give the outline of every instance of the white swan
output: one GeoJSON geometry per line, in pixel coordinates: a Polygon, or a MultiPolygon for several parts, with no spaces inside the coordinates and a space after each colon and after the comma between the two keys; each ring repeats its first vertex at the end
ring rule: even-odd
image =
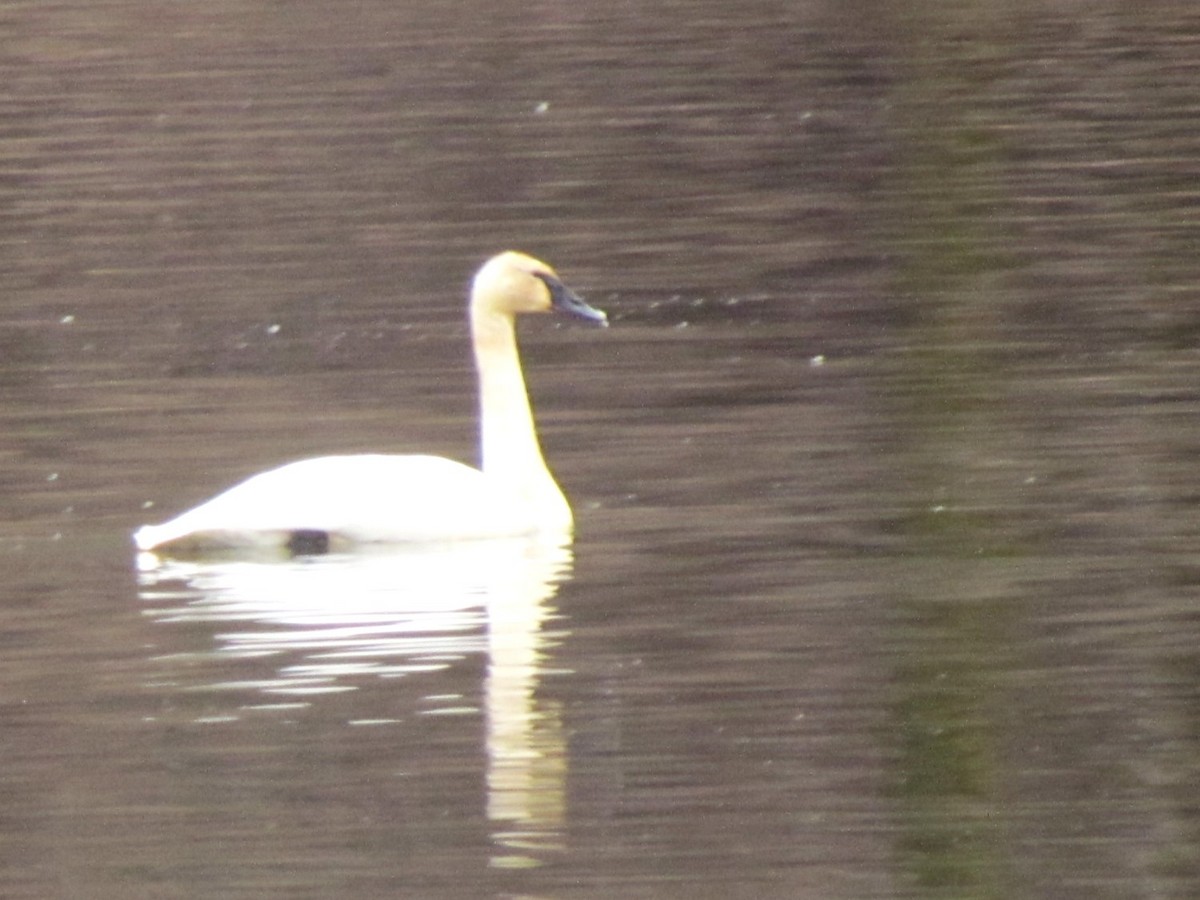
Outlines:
{"type": "Polygon", "coordinates": [[[515,314],[560,310],[606,325],[606,314],[591,307],[564,285],[548,264],[510,250],[485,262],[472,282],[469,310],[480,396],[482,469],[477,469],[444,458],[422,455],[346,455],[306,459],[260,473],[165,523],[141,527],[133,536],[138,549],[167,555],[221,549],[276,549],[294,552],[322,552],[361,544],[472,539],[548,532],[569,533],[572,523],[571,509],[543,459],[522,374],[514,323],[515,314]]]}

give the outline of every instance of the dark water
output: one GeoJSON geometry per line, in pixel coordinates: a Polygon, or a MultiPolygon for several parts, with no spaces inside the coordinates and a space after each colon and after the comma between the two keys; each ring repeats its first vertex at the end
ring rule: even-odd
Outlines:
{"type": "Polygon", "coordinates": [[[1191,2],[930,4],[798,3],[529,4],[118,2],[2,6],[0,133],[0,565],[0,893],[7,897],[1193,897],[1200,893],[1200,490],[1200,192],[1200,12],[1191,2]],[[578,512],[573,550],[523,546],[138,573],[128,535],[251,473],[297,456],[382,449],[474,456],[474,398],[461,305],[464,282],[482,257],[511,245],[547,258],[614,321],[605,333],[529,321],[522,340],[547,454],[578,512]]]}

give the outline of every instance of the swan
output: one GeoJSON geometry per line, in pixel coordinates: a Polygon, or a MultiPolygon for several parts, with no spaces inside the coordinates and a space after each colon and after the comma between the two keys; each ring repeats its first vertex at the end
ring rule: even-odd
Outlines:
{"type": "Polygon", "coordinates": [[[572,527],[571,507],[543,460],[520,362],[514,318],[523,313],[562,311],[605,326],[608,318],[567,287],[550,266],[526,254],[510,251],[492,257],[477,271],[470,289],[469,317],[479,389],[481,468],[430,455],[357,454],[303,459],[257,474],[163,524],[143,526],[133,534],[137,550],[162,555],[238,549],[276,550],[292,554],[319,553],[367,544],[452,541],[550,533],[568,536],[572,527]]]}

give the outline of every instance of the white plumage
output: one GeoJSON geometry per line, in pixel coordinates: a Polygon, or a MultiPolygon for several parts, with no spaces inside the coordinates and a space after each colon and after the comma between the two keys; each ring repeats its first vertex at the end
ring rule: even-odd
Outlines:
{"type": "Polygon", "coordinates": [[[572,522],[570,507],[542,458],[521,369],[514,328],[515,314],[561,310],[604,324],[605,314],[588,306],[564,285],[548,265],[523,254],[508,251],[489,260],[474,278],[469,306],[480,393],[482,469],[428,455],[347,455],[304,459],[258,474],[163,524],[143,526],[134,536],[139,549],[163,554],[199,552],[211,549],[340,549],[358,544],[461,540],[513,536],[545,531],[569,532],[572,522]]]}

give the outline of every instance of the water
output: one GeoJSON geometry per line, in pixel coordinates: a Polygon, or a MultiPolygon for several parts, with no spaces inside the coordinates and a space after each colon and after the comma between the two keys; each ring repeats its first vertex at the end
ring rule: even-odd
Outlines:
{"type": "Polygon", "coordinates": [[[1200,427],[1195,175],[1200,18],[1191,5],[935,4],[903,14],[868,3],[438,6],[212,3],[202,6],[145,2],[13,6],[4,15],[0,305],[0,558],[7,576],[0,598],[0,894],[16,897],[1189,897],[1200,887],[1196,465],[1200,427]],[[523,349],[547,455],[577,511],[573,548],[524,546],[139,572],[128,535],[260,470],[301,455],[390,450],[474,458],[474,396],[461,303],[466,278],[484,256],[510,245],[542,256],[613,320],[604,332],[539,320],[522,323],[523,349]]]}

